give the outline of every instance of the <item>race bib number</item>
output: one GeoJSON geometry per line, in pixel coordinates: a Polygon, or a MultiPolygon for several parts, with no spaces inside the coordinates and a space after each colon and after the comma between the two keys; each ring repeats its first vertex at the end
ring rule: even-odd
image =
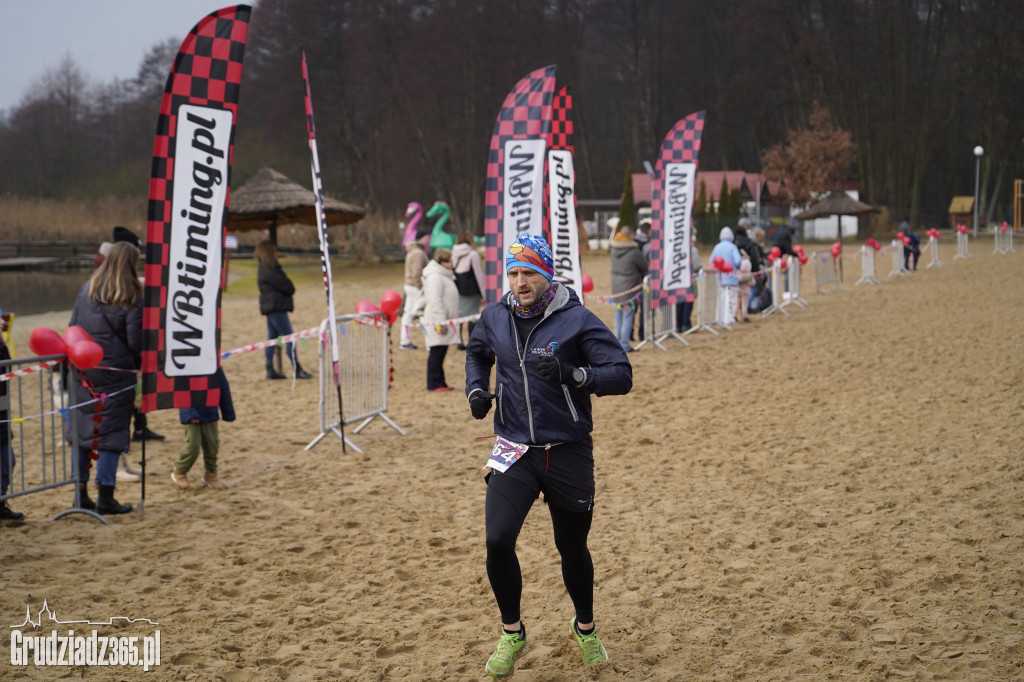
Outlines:
{"type": "Polygon", "coordinates": [[[492,468],[499,472],[504,472],[523,456],[529,448],[529,445],[512,442],[500,437],[497,437],[491,454],[485,466],[492,468]]]}

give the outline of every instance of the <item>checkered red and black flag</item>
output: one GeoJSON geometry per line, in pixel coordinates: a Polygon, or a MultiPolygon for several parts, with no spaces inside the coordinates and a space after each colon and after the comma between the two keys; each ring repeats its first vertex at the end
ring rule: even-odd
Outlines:
{"type": "Polygon", "coordinates": [[[665,137],[656,165],[652,186],[652,216],[650,244],[652,308],[675,304],[678,298],[691,283],[691,221],[695,192],[696,173],[704,123],[705,111],[698,111],[679,121],[665,137]]]}
{"type": "Polygon", "coordinates": [[[498,301],[503,291],[505,244],[511,244],[518,233],[542,234],[544,207],[543,202],[544,186],[545,150],[551,126],[556,67],[552,65],[534,71],[519,81],[506,97],[498,115],[489,150],[485,194],[485,297],[488,302],[498,301]]]}
{"type": "Polygon", "coordinates": [[[316,205],[322,271],[327,301],[327,309],[328,313],[334,383],[335,387],[340,387],[339,352],[337,337],[337,326],[335,322],[335,308],[333,296],[333,284],[329,250],[327,227],[325,214],[314,119],[308,70],[305,50],[302,49],[302,72],[305,88],[305,107],[311,157],[311,169],[316,205]]]}
{"type": "Polygon", "coordinates": [[[576,205],[573,140],[572,98],[567,87],[562,87],[553,101],[551,129],[549,133],[546,172],[546,189],[544,196],[544,235],[551,247],[555,272],[553,279],[574,289],[581,301],[583,300],[582,279],[576,205]]]}
{"type": "Polygon", "coordinates": [[[174,61],[161,102],[154,145],[148,207],[143,332],[141,411],[145,412],[160,409],[219,405],[220,387],[214,373],[219,367],[224,230],[242,66],[251,8],[244,4],[215,11],[199,21],[184,40],[174,61]]]}

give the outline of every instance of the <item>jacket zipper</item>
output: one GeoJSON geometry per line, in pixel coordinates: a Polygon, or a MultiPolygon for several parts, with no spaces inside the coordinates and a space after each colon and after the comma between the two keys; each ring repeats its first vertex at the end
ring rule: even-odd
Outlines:
{"type": "Polygon", "coordinates": [[[510,320],[515,336],[517,353],[519,358],[524,387],[524,396],[526,404],[528,416],[528,422],[531,442],[535,441],[534,429],[532,415],[532,407],[529,395],[529,386],[526,368],[525,367],[525,349],[533,330],[527,335],[526,340],[523,344],[519,343],[518,329],[512,316],[514,314],[510,311],[510,320]]]}
{"type": "Polygon", "coordinates": [[[568,386],[562,383],[562,388],[570,411],[572,415],[574,423],[579,421],[578,415],[571,397],[568,386]]]}
{"type": "Polygon", "coordinates": [[[498,406],[499,417],[503,426],[505,423],[503,411],[503,385],[498,383],[498,394],[497,398],[498,406]]]}

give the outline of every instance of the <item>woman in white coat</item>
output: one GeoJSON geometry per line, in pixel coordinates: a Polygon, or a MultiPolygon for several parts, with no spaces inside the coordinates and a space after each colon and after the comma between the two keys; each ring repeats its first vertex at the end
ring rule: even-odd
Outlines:
{"type": "Polygon", "coordinates": [[[424,327],[425,342],[429,350],[427,362],[427,389],[431,391],[448,391],[453,389],[446,383],[443,364],[449,345],[459,344],[458,332],[445,322],[458,317],[459,305],[459,298],[452,269],[452,253],[446,249],[438,249],[422,272],[425,305],[421,320],[424,327]]]}

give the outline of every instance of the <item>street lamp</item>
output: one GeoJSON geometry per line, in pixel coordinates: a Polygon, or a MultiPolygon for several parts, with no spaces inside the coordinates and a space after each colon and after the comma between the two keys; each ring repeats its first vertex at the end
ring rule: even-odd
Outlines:
{"type": "Polygon", "coordinates": [[[978,212],[979,190],[980,166],[980,160],[984,153],[984,149],[979,145],[974,148],[974,154],[976,157],[976,173],[975,182],[974,205],[973,228],[973,237],[977,239],[978,212]]]}

